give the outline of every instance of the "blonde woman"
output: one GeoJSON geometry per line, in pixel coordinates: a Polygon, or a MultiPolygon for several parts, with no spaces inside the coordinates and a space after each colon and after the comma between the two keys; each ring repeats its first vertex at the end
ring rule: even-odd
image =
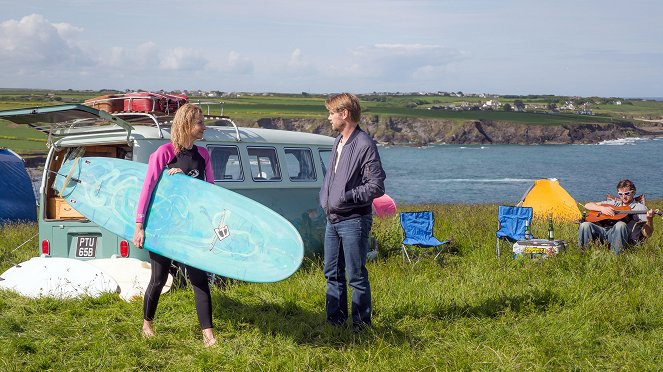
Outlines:
{"type": "MultiPolygon", "coordinates": [[[[146,176],[138,202],[135,230],[133,240],[134,245],[141,249],[145,241],[144,222],[148,213],[148,209],[153,191],[163,170],[168,169],[167,175],[182,173],[212,183],[214,179],[208,151],[203,147],[194,145],[194,141],[202,139],[206,128],[204,124],[202,111],[197,105],[186,104],[177,110],[171,129],[171,142],[160,146],[150,157],[146,176]]],[[[149,253],[151,264],[151,278],[144,297],[144,321],[142,330],[143,336],[150,337],[155,335],[152,324],[162,289],[167,279],[172,260],[150,251],[149,253]]],[[[186,271],[193,288],[197,315],[202,331],[204,345],[208,347],[214,345],[216,341],[213,331],[211,297],[207,273],[201,270],[187,266],[186,271]]]]}

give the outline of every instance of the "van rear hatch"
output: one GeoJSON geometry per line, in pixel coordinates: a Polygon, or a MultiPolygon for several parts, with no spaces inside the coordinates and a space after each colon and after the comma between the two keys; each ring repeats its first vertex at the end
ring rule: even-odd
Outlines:
{"type": "Polygon", "coordinates": [[[63,137],[70,137],[84,135],[105,135],[111,133],[125,132],[128,144],[133,127],[126,121],[101,110],[78,104],[62,105],[17,109],[0,111],[0,118],[18,124],[25,124],[47,134],[49,147],[63,137]]]}

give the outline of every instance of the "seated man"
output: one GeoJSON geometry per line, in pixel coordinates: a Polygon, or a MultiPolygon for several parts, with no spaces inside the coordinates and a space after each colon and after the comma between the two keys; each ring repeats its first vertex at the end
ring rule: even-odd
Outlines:
{"type": "Polygon", "coordinates": [[[584,222],[580,225],[578,233],[578,246],[584,247],[594,240],[608,242],[613,253],[617,254],[621,253],[626,245],[645,240],[653,233],[653,210],[648,210],[645,204],[644,196],[635,199],[636,187],[632,181],[626,179],[621,181],[617,184],[618,198],[614,199],[610,198],[600,203],[589,202],[584,207],[590,211],[596,211],[608,217],[616,215],[614,207],[628,206],[633,211],[642,211],[642,214],[629,214],[621,221],[607,220],[604,224],[588,222],[584,222]]]}

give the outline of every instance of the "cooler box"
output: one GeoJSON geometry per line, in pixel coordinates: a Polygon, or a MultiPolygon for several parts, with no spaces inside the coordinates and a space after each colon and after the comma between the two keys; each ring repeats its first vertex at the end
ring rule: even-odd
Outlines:
{"type": "Polygon", "coordinates": [[[139,92],[135,93],[128,93],[124,95],[124,111],[131,112],[158,112],[162,113],[166,111],[168,103],[166,96],[160,94],[148,92],[139,92]]]}
{"type": "Polygon", "coordinates": [[[84,101],[84,105],[92,107],[96,109],[105,111],[111,113],[119,112],[123,111],[124,107],[124,95],[103,95],[97,97],[91,98],[84,101]]]}
{"type": "Polygon", "coordinates": [[[525,240],[517,241],[513,246],[513,257],[516,258],[522,256],[532,258],[545,258],[557,255],[561,252],[565,252],[568,248],[566,242],[562,240],[554,240],[554,241],[543,239],[534,239],[530,240],[525,240]]]}

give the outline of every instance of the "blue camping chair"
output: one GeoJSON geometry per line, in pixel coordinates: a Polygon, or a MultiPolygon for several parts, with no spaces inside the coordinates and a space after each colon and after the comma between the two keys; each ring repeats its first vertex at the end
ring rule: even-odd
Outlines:
{"type": "Polygon", "coordinates": [[[403,260],[412,263],[413,257],[417,262],[419,257],[413,249],[408,249],[408,246],[423,248],[433,249],[437,250],[434,260],[442,253],[442,246],[450,242],[450,240],[441,241],[436,238],[433,234],[434,216],[432,211],[423,211],[421,212],[400,212],[400,221],[404,237],[402,241],[402,248],[403,260]]]}
{"type": "Polygon", "coordinates": [[[497,241],[496,252],[499,259],[501,251],[500,242],[502,240],[506,240],[514,244],[517,240],[525,240],[526,220],[529,225],[531,230],[531,225],[533,213],[533,209],[530,207],[504,206],[498,206],[498,229],[496,233],[497,241]]]}

